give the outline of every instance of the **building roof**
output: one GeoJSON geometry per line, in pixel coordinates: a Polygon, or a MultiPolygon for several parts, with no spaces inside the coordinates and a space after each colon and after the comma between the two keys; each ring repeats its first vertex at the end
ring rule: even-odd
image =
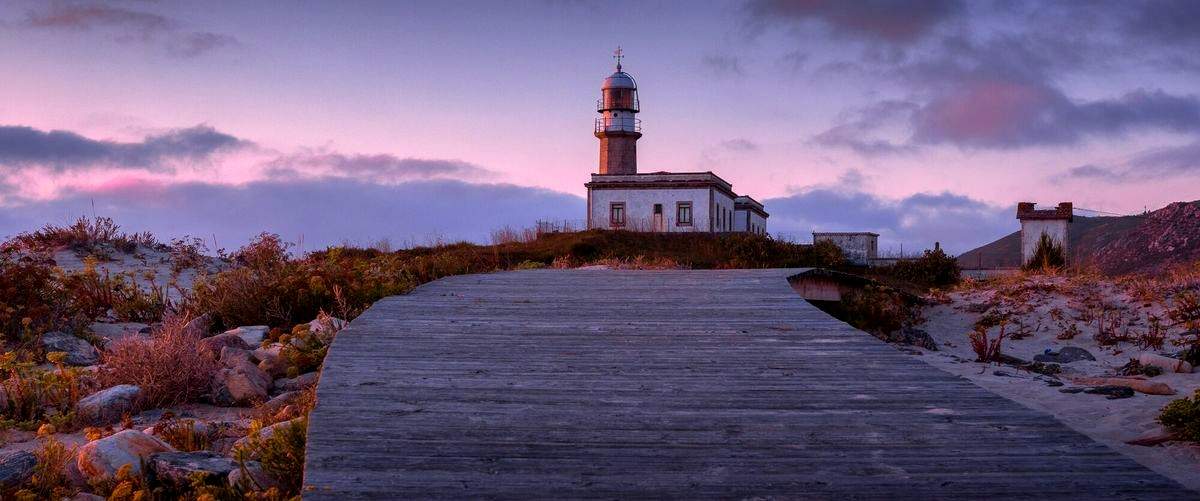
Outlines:
{"type": "Polygon", "coordinates": [[[732,191],[732,185],[712,172],[684,172],[680,173],[657,172],[653,173],[621,174],[591,174],[592,181],[584,185],[590,189],[659,189],[682,188],[703,188],[712,187],[732,198],[738,198],[737,194],[732,191]]]}
{"type": "Polygon", "coordinates": [[[632,76],[625,72],[617,70],[618,71],[604,79],[601,89],[612,89],[616,88],[629,89],[636,89],[636,83],[632,76]]]}
{"type": "Polygon", "coordinates": [[[1016,218],[1020,220],[1065,220],[1069,222],[1073,222],[1073,204],[1070,202],[1065,202],[1059,203],[1054,209],[1037,209],[1035,203],[1029,202],[1020,202],[1017,207],[1016,218]]]}
{"type": "Polygon", "coordinates": [[[880,235],[878,233],[870,232],[813,232],[813,237],[822,236],[868,236],[877,237],[880,235]]]}
{"type": "Polygon", "coordinates": [[[768,218],[769,214],[765,212],[763,204],[748,196],[743,195],[735,198],[735,210],[749,210],[758,214],[764,218],[768,218]]]}

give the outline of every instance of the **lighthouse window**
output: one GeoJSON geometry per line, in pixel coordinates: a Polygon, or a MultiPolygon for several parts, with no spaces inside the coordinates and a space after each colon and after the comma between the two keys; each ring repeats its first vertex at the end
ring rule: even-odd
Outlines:
{"type": "Polygon", "coordinates": [[[692,202],[677,202],[677,213],[676,222],[677,226],[692,226],[692,202]]]}
{"type": "Polygon", "coordinates": [[[610,204],[610,225],[613,227],[623,227],[626,221],[625,214],[625,204],[622,202],[619,203],[615,202],[610,204]]]}

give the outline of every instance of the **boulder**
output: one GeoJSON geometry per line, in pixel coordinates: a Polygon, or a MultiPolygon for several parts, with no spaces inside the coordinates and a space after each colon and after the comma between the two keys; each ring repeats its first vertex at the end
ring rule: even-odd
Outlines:
{"type": "Polygon", "coordinates": [[[276,378],[284,376],[287,372],[288,362],[286,358],[282,356],[282,345],[276,343],[266,348],[260,348],[256,349],[252,352],[254,357],[259,360],[258,367],[265,372],[276,378]]]}
{"type": "Polygon", "coordinates": [[[345,321],[338,318],[329,316],[313,320],[309,324],[309,331],[324,340],[328,341],[339,331],[345,328],[349,324],[345,321]]]}
{"type": "Polygon", "coordinates": [[[104,340],[105,344],[123,339],[129,337],[148,337],[151,332],[151,327],[147,324],[131,322],[116,323],[95,322],[89,325],[89,330],[96,335],[104,340]]]}
{"type": "Polygon", "coordinates": [[[99,391],[81,399],[76,406],[76,415],[86,423],[100,425],[109,424],[120,420],[122,416],[133,411],[135,404],[141,393],[140,387],[133,385],[118,385],[99,391]]]}
{"type": "Polygon", "coordinates": [[[200,336],[207,336],[212,326],[211,314],[205,313],[192,319],[184,325],[183,330],[200,336]]]}
{"type": "Polygon", "coordinates": [[[278,391],[300,391],[317,384],[320,376],[320,372],[312,372],[300,375],[294,378],[284,378],[275,381],[274,388],[278,391]]]}
{"type": "Polygon", "coordinates": [[[150,455],[147,465],[150,473],[157,481],[176,486],[189,486],[191,482],[191,476],[197,474],[203,477],[206,484],[219,484],[225,482],[228,476],[233,470],[238,469],[237,463],[231,458],[209,451],[198,451],[196,452],[161,452],[150,455]]]}
{"type": "Polygon", "coordinates": [[[1056,353],[1047,349],[1045,353],[1034,356],[1034,362],[1055,363],[1069,363],[1083,360],[1096,361],[1095,357],[1088,351],[1084,349],[1076,347],[1065,347],[1056,353]]]}
{"type": "Polygon", "coordinates": [[[269,331],[269,326],[244,326],[235,328],[225,332],[224,334],[230,334],[235,335],[251,346],[258,346],[263,340],[269,331]]]}
{"type": "Polygon", "coordinates": [[[938,351],[937,344],[928,332],[921,329],[910,327],[904,327],[904,328],[881,337],[885,342],[917,346],[923,348],[933,351],[938,351]]]}
{"type": "Polygon", "coordinates": [[[254,438],[265,439],[272,437],[276,430],[280,429],[286,426],[290,426],[303,418],[304,417],[299,417],[290,420],[277,423],[263,428],[255,433],[237,440],[234,444],[234,448],[239,448],[248,444],[254,438]]]}
{"type": "Polygon", "coordinates": [[[77,454],[76,461],[79,471],[92,481],[110,478],[124,465],[130,465],[133,474],[140,474],[142,465],[152,454],[173,451],[172,447],[159,439],[135,430],[124,430],[107,437],[87,443],[80,448],[77,454]]]}
{"type": "Polygon", "coordinates": [[[41,343],[46,352],[63,352],[67,353],[65,364],[75,366],[85,366],[97,364],[99,360],[99,354],[95,347],[85,340],[65,333],[55,331],[42,334],[41,343]]]}
{"type": "Polygon", "coordinates": [[[240,487],[246,491],[264,491],[274,487],[279,488],[283,485],[265,472],[262,468],[260,463],[256,461],[247,461],[244,468],[236,468],[228,475],[228,482],[231,487],[240,487]]]}
{"type": "Polygon", "coordinates": [[[299,391],[287,391],[276,396],[263,404],[261,408],[264,412],[274,415],[286,407],[295,403],[303,393],[299,391]]]}
{"type": "Polygon", "coordinates": [[[0,453],[0,489],[13,489],[23,484],[30,479],[37,464],[37,460],[33,453],[26,451],[14,451],[12,452],[0,453]]]}
{"type": "Polygon", "coordinates": [[[253,364],[252,355],[251,351],[233,347],[225,346],[220,351],[219,361],[223,366],[233,368],[238,366],[245,362],[253,364]]]}
{"type": "Polygon", "coordinates": [[[1192,365],[1185,361],[1152,353],[1143,353],[1138,357],[1138,362],[1144,366],[1153,366],[1158,367],[1169,373],[1190,373],[1194,371],[1192,365]]]}
{"type": "Polygon", "coordinates": [[[219,355],[224,347],[231,347],[249,351],[252,347],[235,334],[222,334],[210,337],[200,340],[200,348],[209,350],[214,356],[219,355]]]}
{"type": "Polygon", "coordinates": [[[245,359],[230,359],[230,365],[217,371],[214,375],[213,384],[214,391],[213,399],[216,404],[225,406],[248,405],[267,400],[272,382],[271,377],[262,371],[256,366],[245,359]]]}
{"type": "Polygon", "coordinates": [[[1083,390],[1083,393],[1105,395],[1109,400],[1116,399],[1129,398],[1133,397],[1135,393],[1133,389],[1127,386],[1109,385],[1090,387],[1083,390]]]}

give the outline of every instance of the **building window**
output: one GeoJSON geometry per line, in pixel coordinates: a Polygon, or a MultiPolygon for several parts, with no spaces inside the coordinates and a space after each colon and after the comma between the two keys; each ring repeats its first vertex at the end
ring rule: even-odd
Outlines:
{"type": "Polygon", "coordinates": [[[625,203],[621,202],[615,202],[610,204],[610,226],[615,227],[624,227],[626,223],[625,203]]]}
{"type": "Polygon", "coordinates": [[[677,226],[690,226],[693,224],[692,211],[692,202],[677,202],[677,209],[676,222],[677,226]]]}

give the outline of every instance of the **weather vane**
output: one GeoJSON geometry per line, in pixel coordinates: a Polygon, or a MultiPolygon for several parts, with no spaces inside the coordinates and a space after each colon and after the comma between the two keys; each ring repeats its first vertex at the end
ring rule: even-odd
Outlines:
{"type": "Polygon", "coordinates": [[[617,62],[616,68],[618,72],[621,71],[622,67],[621,63],[623,56],[623,51],[619,45],[614,52],[614,58],[617,62]]]}

